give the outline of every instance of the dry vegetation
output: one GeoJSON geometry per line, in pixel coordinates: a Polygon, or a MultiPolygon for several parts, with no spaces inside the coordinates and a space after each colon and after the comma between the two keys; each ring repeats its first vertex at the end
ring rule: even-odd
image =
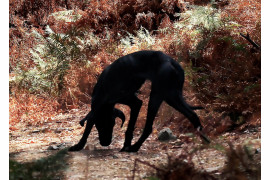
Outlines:
{"type": "MultiPolygon", "coordinates": [[[[185,96],[190,104],[196,104],[205,107],[205,111],[198,112],[207,133],[214,138],[228,131],[242,132],[248,129],[260,127],[261,91],[261,51],[239,34],[249,35],[251,40],[257,44],[261,42],[261,4],[260,0],[251,1],[247,0],[151,0],[101,0],[97,1],[55,0],[10,0],[9,19],[10,86],[9,108],[10,118],[10,132],[20,131],[21,127],[40,126],[54,121],[57,114],[68,113],[73,109],[80,109],[86,104],[90,104],[92,90],[100,73],[107,66],[119,57],[135,51],[146,49],[160,50],[168,54],[178,61],[184,68],[186,73],[185,96]]],[[[188,121],[181,115],[166,105],[162,105],[156,121],[155,131],[167,125],[178,132],[185,133],[193,131],[188,121]]],[[[149,92],[149,83],[146,83],[141,90],[140,98],[145,102],[138,120],[137,127],[143,127],[144,120],[147,107],[146,103],[149,92]]],[[[239,161],[243,162],[241,149],[236,151],[231,149],[229,157],[239,154],[239,161]]],[[[120,107],[127,114],[129,110],[125,106],[120,107]]],[[[190,163],[186,170],[193,167],[190,163]]],[[[157,174],[161,178],[166,176],[157,174]]],[[[251,176],[255,176],[252,170],[251,176]]],[[[228,167],[226,172],[231,171],[228,167]]],[[[229,177],[228,173],[223,176],[229,177]]]]}

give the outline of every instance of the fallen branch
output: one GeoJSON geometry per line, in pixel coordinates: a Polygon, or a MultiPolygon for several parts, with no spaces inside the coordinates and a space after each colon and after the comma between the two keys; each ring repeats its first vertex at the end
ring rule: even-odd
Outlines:
{"type": "Polygon", "coordinates": [[[257,50],[261,51],[261,49],[260,45],[256,44],[252,39],[251,41],[249,34],[247,33],[246,37],[245,35],[241,33],[239,34],[243,37],[253,45],[257,50]]]}
{"type": "Polygon", "coordinates": [[[136,158],[134,162],[134,167],[133,171],[132,180],[136,179],[135,178],[135,176],[136,166],[138,162],[148,166],[158,171],[162,171],[165,172],[165,170],[159,168],[153,165],[148,162],[140,160],[136,158]]]}

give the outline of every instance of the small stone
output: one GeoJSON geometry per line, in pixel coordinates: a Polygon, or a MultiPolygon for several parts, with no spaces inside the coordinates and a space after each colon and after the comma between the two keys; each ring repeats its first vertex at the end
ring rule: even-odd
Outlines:
{"type": "Polygon", "coordinates": [[[39,133],[41,131],[39,130],[33,130],[32,133],[39,133]]]}
{"type": "Polygon", "coordinates": [[[63,143],[56,145],[52,145],[47,148],[47,150],[57,150],[65,148],[65,143],[63,143]]]}
{"type": "Polygon", "coordinates": [[[48,147],[47,150],[58,150],[59,148],[59,147],[55,145],[52,145],[48,147]]]}
{"type": "Polygon", "coordinates": [[[258,147],[255,151],[255,154],[257,154],[261,153],[261,149],[259,148],[258,147]]]}
{"type": "Polygon", "coordinates": [[[158,140],[163,141],[175,140],[176,138],[173,134],[171,130],[169,129],[171,128],[165,128],[159,132],[158,136],[158,140]]]}

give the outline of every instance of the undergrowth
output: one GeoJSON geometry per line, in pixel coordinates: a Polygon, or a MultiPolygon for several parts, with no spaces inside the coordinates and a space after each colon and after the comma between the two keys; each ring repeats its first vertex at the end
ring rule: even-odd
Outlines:
{"type": "MultiPolygon", "coordinates": [[[[104,68],[120,57],[132,52],[145,49],[160,50],[165,52],[181,63],[185,70],[187,79],[185,89],[187,97],[192,96],[197,99],[190,102],[203,105],[208,112],[200,113],[201,120],[208,132],[219,133],[223,132],[234,126],[238,126],[255,118],[254,114],[260,114],[260,86],[261,82],[260,71],[260,51],[255,49],[248,41],[239,35],[239,33],[250,34],[251,39],[260,45],[260,1],[251,2],[247,0],[235,1],[221,1],[191,0],[179,1],[175,0],[149,1],[118,0],[87,1],[45,1],[22,1],[12,0],[10,4],[10,103],[10,118],[11,130],[17,122],[41,123],[49,119],[58,112],[80,107],[86,103],[90,103],[92,90],[96,82],[98,76],[104,68]]],[[[177,114],[171,117],[180,119],[177,114]]],[[[255,126],[260,124],[260,120],[256,121],[255,126]]]]}
{"type": "Polygon", "coordinates": [[[67,166],[67,149],[64,149],[53,155],[49,156],[45,158],[42,158],[32,162],[21,163],[11,159],[9,161],[9,179],[11,180],[15,180],[19,179],[24,180],[35,179],[46,180],[55,179],[59,179],[63,178],[61,173],[67,166]]]}
{"type": "MultiPolygon", "coordinates": [[[[236,128],[241,130],[247,126],[260,126],[261,90],[261,52],[239,34],[250,35],[251,40],[259,44],[261,40],[261,2],[257,0],[253,1],[245,0],[234,1],[230,0],[217,1],[213,0],[138,0],[109,0],[91,1],[59,0],[36,1],[28,0],[23,1],[15,0],[10,0],[9,24],[10,44],[9,42],[10,64],[9,95],[10,131],[15,131],[20,128],[19,124],[24,123],[28,125],[41,125],[45,122],[53,121],[58,113],[81,107],[85,104],[90,104],[92,91],[99,75],[105,67],[121,56],[140,50],[160,50],[171,56],[181,64],[185,70],[186,80],[184,88],[184,96],[190,104],[203,106],[205,110],[200,110],[198,114],[206,132],[210,135],[217,135],[236,128]]],[[[177,158],[169,158],[167,165],[158,167],[161,171],[155,172],[150,179],[260,179],[260,154],[253,155],[248,146],[234,147],[230,144],[228,149],[222,147],[222,152],[226,155],[227,161],[225,166],[218,175],[207,172],[202,169],[196,169],[192,159],[195,151],[182,154],[177,158]]],[[[57,177],[62,178],[58,171],[65,167],[64,150],[58,154],[35,162],[21,163],[10,160],[10,179],[49,179],[57,177]]],[[[167,105],[162,105],[155,123],[161,126],[173,124],[174,129],[178,129],[182,133],[189,132],[193,128],[189,122],[167,105]]],[[[151,86],[148,81],[140,90],[139,96],[144,102],[137,123],[143,127],[147,109],[147,100],[151,86]]]]}
{"type": "Polygon", "coordinates": [[[178,157],[173,157],[168,154],[168,159],[166,164],[162,164],[157,166],[152,165],[147,162],[141,162],[142,164],[147,165],[155,169],[150,177],[147,177],[147,179],[164,180],[176,180],[180,179],[191,180],[229,180],[233,179],[240,180],[257,180],[261,179],[261,154],[254,151],[251,146],[245,145],[239,145],[235,148],[230,142],[228,148],[221,145],[217,145],[210,147],[201,147],[195,148],[190,152],[183,151],[178,157]],[[208,148],[212,148],[218,151],[222,151],[225,155],[226,163],[225,161],[225,166],[216,173],[216,171],[207,171],[207,169],[201,168],[196,167],[192,159],[194,159],[194,156],[198,156],[197,152],[201,151],[208,148]]]}

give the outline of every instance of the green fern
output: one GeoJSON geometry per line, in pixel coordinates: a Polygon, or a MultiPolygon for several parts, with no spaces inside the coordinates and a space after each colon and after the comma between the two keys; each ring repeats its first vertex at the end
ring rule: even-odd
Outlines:
{"type": "Polygon", "coordinates": [[[126,49],[131,47],[133,44],[139,47],[137,48],[140,49],[152,49],[153,45],[158,42],[157,41],[156,38],[150,34],[148,30],[143,27],[142,27],[137,31],[136,32],[136,36],[133,35],[127,32],[128,36],[120,40],[121,44],[120,46],[121,46],[126,49]]]}
{"type": "Polygon", "coordinates": [[[213,31],[221,27],[223,24],[220,13],[220,11],[216,9],[209,6],[198,6],[193,9],[185,12],[185,13],[182,14],[180,24],[179,23],[175,23],[175,27],[181,28],[184,27],[182,23],[185,22],[187,28],[190,29],[198,28],[198,27],[203,30],[213,31]]]}
{"type": "Polygon", "coordinates": [[[32,93],[42,93],[59,94],[63,86],[64,77],[66,73],[70,66],[70,62],[74,60],[82,57],[82,53],[78,44],[70,34],[74,34],[74,31],[69,34],[59,34],[55,33],[47,26],[46,31],[50,35],[46,38],[45,38],[37,32],[33,30],[32,35],[40,42],[37,46],[30,50],[31,56],[32,54],[32,59],[35,65],[34,67],[26,71],[21,69],[17,70],[15,81],[20,86],[27,89],[32,93]]]}

